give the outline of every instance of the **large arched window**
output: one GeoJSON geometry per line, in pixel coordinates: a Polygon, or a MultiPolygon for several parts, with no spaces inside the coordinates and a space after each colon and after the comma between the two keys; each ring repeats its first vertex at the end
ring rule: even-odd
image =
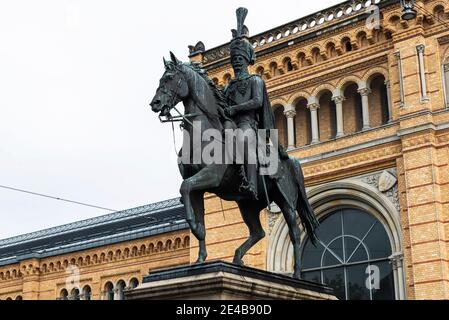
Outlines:
{"type": "Polygon", "coordinates": [[[302,277],[307,280],[323,283],[333,288],[336,296],[340,299],[368,300],[395,299],[394,279],[389,257],[392,253],[390,241],[385,229],[381,222],[369,214],[360,210],[347,208],[335,211],[325,217],[321,222],[318,231],[319,244],[315,247],[309,240],[305,241],[302,253],[302,277]]]}

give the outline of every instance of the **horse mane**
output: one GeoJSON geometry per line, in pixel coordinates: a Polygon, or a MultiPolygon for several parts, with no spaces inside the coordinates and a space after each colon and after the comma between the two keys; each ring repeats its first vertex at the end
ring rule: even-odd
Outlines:
{"type": "Polygon", "coordinates": [[[221,111],[226,108],[228,105],[227,99],[223,91],[212,81],[208,75],[207,71],[201,68],[201,64],[197,62],[191,62],[189,63],[183,63],[183,65],[189,68],[195,72],[205,80],[208,85],[208,86],[212,91],[214,95],[217,100],[218,105],[222,110],[219,110],[220,115],[222,115],[221,111]]]}

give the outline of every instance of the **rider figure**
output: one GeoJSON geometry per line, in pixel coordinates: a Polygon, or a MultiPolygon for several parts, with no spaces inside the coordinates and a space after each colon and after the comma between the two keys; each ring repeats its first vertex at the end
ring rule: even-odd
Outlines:
{"type": "MultiPolygon", "coordinates": [[[[233,120],[239,129],[246,134],[236,136],[240,143],[245,143],[244,140],[248,130],[252,130],[257,138],[257,129],[274,129],[274,115],[268,97],[264,81],[259,75],[249,74],[248,65],[255,63],[255,52],[248,40],[248,29],[243,24],[246,14],[239,9],[237,12],[237,17],[238,25],[237,30],[233,30],[233,39],[230,45],[231,64],[234,71],[234,77],[224,90],[225,95],[228,101],[228,107],[224,110],[225,114],[233,120]]],[[[239,190],[248,195],[250,198],[257,199],[257,186],[258,176],[257,153],[257,144],[252,145],[245,145],[244,152],[244,162],[245,176],[239,190]],[[248,163],[250,159],[256,159],[254,162],[248,163]]]]}

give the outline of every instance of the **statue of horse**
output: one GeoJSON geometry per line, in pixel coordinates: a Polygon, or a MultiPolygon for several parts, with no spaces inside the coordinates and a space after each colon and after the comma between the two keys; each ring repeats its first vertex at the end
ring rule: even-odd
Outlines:
{"type": "MultiPolygon", "coordinates": [[[[233,263],[243,265],[242,258],[250,248],[263,238],[265,234],[260,222],[260,211],[267,207],[267,199],[275,202],[281,210],[289,229],[289,234],[294,250],[294,270],[293,277],[300,278],[300,231],[296,218],[296,212],[298,212],[302,225],[313,243],[317,240],[315,232],[318,222],[308,201],[305,190],[302,170],[298,159],[287,156],[280,160],[277,177],[265,176],[267,181],[261,181],[263,177],[259,176],[258,200],[246,196],[239,191],[239,187],[242,177],[239,169],[242,165],[219,163],[206,164],[203,160],[198,163],[179,163],[179,167],[183,180],[180,191],[186,212],[186,218],[193,234],[199,241],[199,251],[197,263],[204,262],[207,256],[205,241],[206,230],[204,220],[204,196],[205,192],[213,193],[222,199],[229,201],[236,201],[240,210],[242,217],[249,230],[249,237],[235,252],[233,263]]],[[[160,84],[151,103],[152,111],[158,113],[160,117],[171,117],[170,111],[180,102],[184,103],[183,127],[189,134],[184,136],[186,140],[194,137],[193,121],[201,121],[201,133],[209,129],[223,130],[223,126],[220,116],[220,111],[226,103],[222,91],[218,89],[198,64],[181,62],[171,53],[171,61],[164,61],[165,71],[160,80],[160,84]]],[[[184,141],[183,146],[192,144],[192,141],[184,141]]],[[[201,150],[207,145],[203,141],[201,150]]]]}

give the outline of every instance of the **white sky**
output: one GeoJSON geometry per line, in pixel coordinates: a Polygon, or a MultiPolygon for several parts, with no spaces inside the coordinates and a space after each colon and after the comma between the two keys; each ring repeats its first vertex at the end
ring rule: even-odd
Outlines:
{"type": "MultiPolygon", "coordinates": [[[[342,1],[319,0],[309,1],[239,1],[233,0],[211,1],[90,0],[82,1],[50,0],[0,0],[0,184],[115,209],[124,209],[159,201],[178,196],[181,180],[177,167],[170,125],[160,123],[148,105],[154,94],[163,71],[162,57],[171,50],[183,61],[187,60],[188,46],[202,40],[208,49],[229,41],[231,37],[230,29],[236,26],[235,9],[241,5],[250,9],[246,22],[252,35],[331,6],[342,1]]],[[[108,213],[104,211],[16,192],[0,188],[0,239],[108,213]]],[[[182,142],[178,139],[178,149],[182,142]]]]}

